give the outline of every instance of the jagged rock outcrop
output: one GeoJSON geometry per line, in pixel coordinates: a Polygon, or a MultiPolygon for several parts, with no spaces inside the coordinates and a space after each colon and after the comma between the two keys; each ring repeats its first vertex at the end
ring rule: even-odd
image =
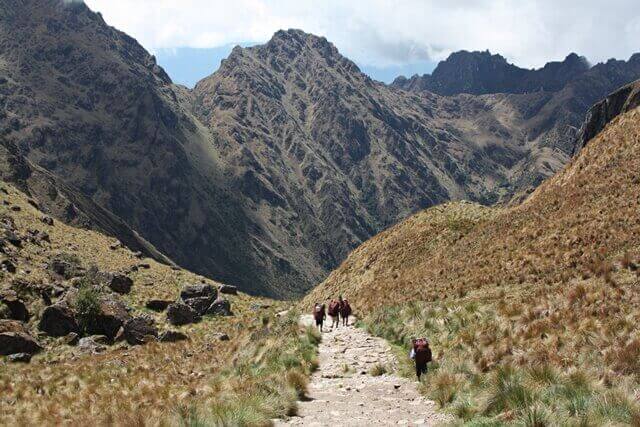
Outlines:
{"type": "Polygon", "coordinates": [[[540,91],[556,92],[579,75],[587,71],[590,67],[586,59],[574,53],[569,54],[563,61],[550,62],[540,69],[531,70],[521,68],[507,62],[505,58],[498,54],[492,55],[489,51],[479,52],[469,52],[464,50],[452,53],[445,61],[440,62],[431,74],[415,75],[408,79],[403,76],[398,77],[391,85],[405,90],[416,91],[428,91],[442,95],[453,95],[463,93],[479,95],[501,93],[524,93],[540,91]]]}
{"type": "Polygon", "coordinates": [[[639,106],[640,104],[640,81],[636,81],[619,89],[612,93],[589,109],[584,122],[579,131],[576,140],[575,153],[579,152],[587,143],[591,139],[601,132],[608,123],[616,117],[639,106]]]}

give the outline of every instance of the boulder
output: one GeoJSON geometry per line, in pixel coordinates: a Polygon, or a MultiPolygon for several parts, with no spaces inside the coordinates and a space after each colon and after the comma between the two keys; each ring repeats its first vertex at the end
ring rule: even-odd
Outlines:
{"type": "Polygon", "coordinates": [[[221,285],[220,285],[218,290],[220,294],[224,294],[237,295],[238,291],[237,287],[232,285],[223,284],[221,285]]]}
{"type": "Polygon", "coordinates": [[[15,265],[12,261],[8,259],[3,259],[5,260],[0,261],[0,269],[2,270],[14,274],[17,270],[17,269],[15,265]]]}
{"type": "Polygon", "coordinates": [[[74,346],[78,344],[80,338],[79,334],[74,332],[70,332],[69,334],[65,335],[63,339],[63,343],[70,346],[74,346]]]}
{"type": "Polygon", "coordinates": [[[76,333],[77,335],[80,331],[79,325],[76,319],[75,314],[68,304],[64,301],[49,306],[44,309],[39,324],[39,329],[48,335],[57,337],[61,336],[65,336],[71,333],[76,333]]]}
{"type": "Polygon", "coordinates": [[[162,333],[161,333],[158,339],[161,342],[175,342],[187,340],[189,339],[187,335],[183,333],[176,331],[166,331],[162,333]]]}
{"type": "Polygon", "coordinates": [[[54,221],[52,217],[45,215],[41,217],[41,222],[42,222],[47,225],[52,226],[54,225],[54,221]]]}
{"type": "Polygon", "coordinates": [[[122,294],[127,294],[130,292],[133,285],[133,280],[127,276],[123,274],[110,274],[108,281],[108,287],[115,292],[122,294]]]}
{"type": "Polygon", "coordinates": [[[183,288],[179,296],[184,300],[200,297],[207,297],[215,299],[217,296],[217,291],[212,285],[208,284],[197,284],[193,285],[188,285],[183,288]]]}
{"type": "Polygon", "coordinates": [[[125,304],[116,294],[105,294],[100,297],[99,305],[100,307],[99,313],[91,324],[86,326],[87,332],[91,334],[101,334],[107,336],[111,341],[115,338],[119,330],[131,317],[125,304]]]}
{"type": "Polygon", "coordinates": [[[87,353],[91,353],[93,354],[102,352],[106,350],[106,346],[95,341],[93,337],[86,337],[81,339],[80,338],[78,345],[78,349],[82,352],[87,353]]]}
{"type": "Polygon", "coordinates": [[[17,247],[21,247],[22,245],[22,238],[16,233],[13,230],[9,229],[5,229],[4,232],[4,240],[8,242],[17,247]]]}
{"type": "Polygon", "coordinates": [[[8,361],[12,363],[27,363],[31,362],[32,354],[28,353],[15,353],[17,354],[12,354],[7,357],[8,361]]]}
{"type": "Polygon", "coordinates": [[[50,260],[49,264],[49,268],[52,272],[61,277],[67,280],[72,279],[70,278],[81,276],[83,273],[83,269],[80,265],[78,260],[72,256],[62,254],[56,256],[50,260]]]}
{"type": "Polygon", "coordinates": [[[184,299],[184,303],[190,307],[194,310],[201,316],[207,313],[207,311],[211,305],[215,301],[215,297],[196,297],[194,298],[184,299]]]}
{"type": "Polygon", "coordinates": [[[225,333],[215,333],[213,337],[218,340],[221,341],[229,341],[230,339],[229,335],[225,333]]]}
{"type": "Polygon", "coordinates": [[[153,318],[149,316],[140,316],[128,320],[124,325],[124,332],[126,341],[131,345],[138,345],[146,343],[151,335],[153,337],[158,337],[158,332],[153,318]]]}
{"type": "Polygon", "coordinates": [[[29,320],[29,314],[26,306],[17,296],[16,292],[12,290],[4,290],[0,295],[0,302],[7,306],[9,313],[10,319],[17,320],[25,322],[29,320]]]}
{"type": "Polygon", "coordinates": [[[31,354],[42,350],[42,348],[32,336],[28,332],[25,326],[19,322],[11,320],[0,320],[0,355],[9,355],[19,353],[27,353],[31,354]]]}
{"type": "Polygon", "coordinates": [[[219,298],[215,301],[214,301],[206,311],[206,314],[217,316],[232,316],[233,314],[231,310],[231,306],[229,301],[225,299],[219,298]]]}
{"type": "Polygon", "coordinates": [[[155,311],[160,312],[166,310],[167,308],[173,301],[168,300],[152,299],[147,302],[145,306],[149,309],[155,311]]]}
{"type": "Polygon", "coordinates": [[[183,303],[179,302],[174,302],[168,306],[167,311],[167,318],[169,322],[174,325],[183,325],[197,322],[201,320],[201,318],[196,311],[189,306],[183,303]]]}

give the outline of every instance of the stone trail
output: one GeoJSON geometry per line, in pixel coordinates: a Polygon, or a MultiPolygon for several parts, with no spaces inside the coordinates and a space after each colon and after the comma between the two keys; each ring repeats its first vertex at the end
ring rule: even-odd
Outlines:
{"type": "MultiPolygon", "coordinates": [[[[297,416],[281,420],[274,420],[276,426],[296,425],[313,426],[368,426],[391,425],[426,426],[442,424],[450,420],[448,416],[437,411],[435,403],[426,399],[418,393],[415,381],[393,375],[397,362],[386,340],[372,336],[362,329],[350,325],[323,333],[323,339],[319,347],[319,368],[312,376],[307,397],[304,401],[298,402],[299,411],[297,416]],[[370,369],[378,364],[386,367],[389,373],[378,376],[371,376],[370,369]]],[[[313,320],[305,315],[300,321],[308,325],[313,320]]]]}

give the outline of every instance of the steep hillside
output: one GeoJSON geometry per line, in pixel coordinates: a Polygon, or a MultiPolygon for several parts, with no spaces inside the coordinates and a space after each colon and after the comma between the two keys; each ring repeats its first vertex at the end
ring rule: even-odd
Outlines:
{"type": "Polygon", "coordinates": [[[176,85],[135,40],[111,27],[80,2],[53,0],[6,1],[0,4],[0,127],[3,148],[2,174],[38,199],[42,208],[64,220],[101,230],[148,254],[165,254],[175,263],[256,294],[284,297],[299,294],[325,278],[357,244],[422,208],[452,200],[469,199],[485,205],[511,199],[514,194],[525,194],[564,165],[574,149],[574,135],[588,107],[634,73],[640,77],[638,61],[617,61],[590,69],[582,84],[570,79],[581,68],[581,60],[572,57],[540,74],[563,90],[519,95],[505,94],[440,96],[429,92],[411,93],[372,81],[325,39],[296,30],[278,31],[266,45],[235,49],[214,74],[199,82],[193,91],[176,85]]]}
{"type": "Polygon", "coordinates": [[[99,233],[68,226],[45,215],[35,207],[33,201],[10,184],[0,182],[0,420],[7,425],[91,425],[145,426],[199,424],[212,425],[252,425],[268,423],[272,417],[295,414],[295,401],[304,388],[314,360],[317,338],[311,333],[299,335],[296,316],[275,319],[274,314],[284,306],[273,301],[251,297],[187,271],[145,259],[113,239],[99,233]],[[200,320],[192,317],[204,302],[224,307],[226,300],[232,314],[208,308],[200,320]]]}
{"type": "Polygon", "coordinates": [[[543,424],[572,424],[578,420],[597,425],[609,423],[635,424],[640,418],[637,400],[640,339],[635,325],[640,321],[640,297],[638,291],[640,264],[640,187],[640,111],[636,108],[613,119],[560,173],[542,184],[522,205],[510,208],[485,208],[462,202],[429,209],[378,235],[357,249],[327,280],[305,298],[304,305],[340,294],[350,299],[372,331],[404,346],[411,336],[428,335],[439,356],[424,391],[465,420],[479,417],[524,422],[533,418],[546,420],[543,424]]]}

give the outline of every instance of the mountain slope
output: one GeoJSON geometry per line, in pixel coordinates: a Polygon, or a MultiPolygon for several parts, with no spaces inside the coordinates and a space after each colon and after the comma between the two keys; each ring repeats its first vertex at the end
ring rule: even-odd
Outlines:
{"type": "MultiPolygon", "coordinates": [[[[372,81],[325,39],[296,30],[279,31],[266,45],[235,49],[219,70],[199,83],[193,91],[173,84],[154,59],[133,39],[111,27],[82,3],[56,0],[10,0],[0,4],[0,130],[4,147],[17,147],[16,158],[24,157],[38,178],[22,184],[47,210],[64,218],[71,203],[83,213],[77,221],[116,235],[129,244],[144,240],[178,264],[257,294],[284,297],[299,294],[326,277],[354,247],[388,226],[422,208],[450,200],[468,199],[489,205],[527,191],[560,168],[569,158],[577,125],[591,98],[604,96],[614,78],[600,81],[598,77],[578,86],[567,83],[561,91],[515,95],[505,94],[441,96],[427,92],[410,93],[372,81]],[[53,200],[49,188],[65,187],[65,197],[53,200]]],[[[624,80],[634,66],[619,61],[617,74],[606,68],[601,72],[624,80]]]]}
{"type": "Polygon", "coordinates": [[[434,351],[434,361],[425,380],[424,393],[465,422],[504,423],[551,425],[637,425],[640,419],[640,407],[637,400],[640,339],[636,326],[640,319],[640,198],[640,109],[635,108],[614,118],[560,173],[544,182],[523,204],[509,208],[489,208],[467,203],[453,203],[428,209],[381,233],[355,250],[339,268],[301,302],[306,310],[315,302],[341,295],[349,300],[370,331],[408,349],[412,337],[427,336],[434,351]]]}
{"type": "Polygon", "coordinates": [[[637,108],[614,119],[602,133],[589,142],[581,153],[561,172],[543,183],[523,204],[510,208],[488,208],[466,203],[449,204],[428,209],[385,231],[360,247],[309,296],[308,300],[341,292],[349,294],[357,301],[368,306],[385,303],[384,297],[394,302],[419,298],[432,299],[457,290],[466,291],[504,285],[542,286],[546,283],[565,284],[585,274],[596,264],[612,259],[627,250],[636,250],[640,244],[640,232],[637,228],[638,198],[634,196],[639,187],[636,174],[640,151],[640,112],[637,108]],[[381,292],[371,292],[372,286],[381,292]]]}

